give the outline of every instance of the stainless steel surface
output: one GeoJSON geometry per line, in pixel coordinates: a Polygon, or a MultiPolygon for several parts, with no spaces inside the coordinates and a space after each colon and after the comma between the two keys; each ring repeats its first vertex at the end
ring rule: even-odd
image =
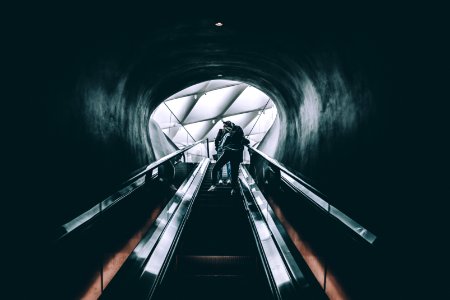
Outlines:
{"type": "Polygon", "coordinates": [[[310,185],[283,165],[283,164],[276,160],[270,157],[264,153],[251,146],[247,146],[250,150],[258,154],[258,155],[262,157],[273,165],[277,167],[281,171],[287,174],[291,177],[296,181],[301,183],[305,186],[310,190],[319,195],[321,195],[320,191],[319,191],[312,186],[310,185]]]}
{"type": "Polygon", "coordinates": [[[248,148],[255,152],[280,170],[281,179],[283,180],[300,193],[312,202],[335,218],[337,220],[343,224],[358,236],[370,244],[374,243],[377,237],[371,232],[335,207],[331,205],[324,199],[324,195],[288,169],[281,163],[262,152],[250,146],[248,148]]]}
{"type": "Polygon", "coordinates": [[[292,187],[308,199],[320,207],[332,216],[343,224],[361,238],[368,243],[373,244],[377,237],[371,232],[365,228],[348,216],[335,207],[331,205],[320,197],[312,192],[306,187],[302,185],[302,183],[298,182],[283,171],[282,170],[281,175],[282,179],[286,182],[292,187]]]}
{"type": "Polygon", "coordinates": [[[158,174],[157,167],[163,163],[205,141],[207,139],[204,139],[184,148],[167,155],[156,161],[148,165],[145,169],[141,170],[123,183],[121,185],[122,188],[117,192],[110,196],[93,207],[60,227],[62,233],[58,234],[55,240],[59,240],[63,238],[73,231],[82,226],[91,220],[92,220],[104,211],[110,208],[124,198],[141,187],[145,184],[145,176],[149,175],[153,178],[158,174]]]}
{"type": "Polygon", "coordinates": [[[129,195],[144,185],[145,181],[145,176],[139,178],[132,183],[110,196],[79,216],[61,226],[64,231],[57,239],[63,238],[71,232],[94,218],[98,215],[103,211],[111,207],[122,199],[129,195]]]}
{"type": "Polygon", "coordinates": [[[198,170],[195,175],[191,177],[190,183],[186,185],[184,194],[180,203],[177,208],[173,213],[172,216],[167,218],[168,222],[154,247],[151,255],[148,260],[139,280],[139,286],[147,288],[146,296],[150,297],[154,290],[158,281],[159,276],[164,272],[163,267],[171,257],[172,253],[176,246],[179,236],[186,221],[200,185],[206,173],[207,168],[210,161],[207,157],[198,166],[198,170]]]}
{"type": "Polygon", "coordinates": [[[162,211],[153,225],[131,254],[124,265],[103,294],[101,298],[114,299],[120,299],[128,295],[133,295],[139,298],[150,298],[154,291],[158,283],[164,275],[165,269],[173,253],[185,223],[188,217],[196,195],[207,170],[210,160],[206,157],[197,167],[189,178],[188,177],[162,211]],[[135,278],[138,280],[131,283],[132,287],[128,285],[130,278],[135,278]]]}
{"type": "Polygon", "coordinates": [[[355,221],[342,212],[338,209],[331,205],[330,204],[330,209],[329,213],[335,217],[343,223],[349,228],[364,239],[371,244],[373,244],[377,238],[378,237],[355,221]]]}
{"type": "Polygon", "coordinates": [[[191,185],[193,181],[196,177],[201,168],[202,164],[199,164],[190,177],[182,184],[175,194],[169,201],[159,215],[154,224],[148,233],[144,237],[141,241],[137,246],[131,255],[135,256],[141,260],[145,260],[157,242],[165,228],[168,223],[181,202],[188,189],[191,185]]]}
{"type": "Polygon", "coordinates": [[[277,220],[273,212],[259,189],[250,174],[241,165],[240,181],[243,187],[244,195],[252,195],[244,197],[244,203],[247,209],[254,230],[258,238],[261,252],[268,268],[265,272],[269,272],[274,284],[275,294],[278,299],[289,299],[296,296],[296,287],[307,287],[308,283],[285,243],[282,234],[276,225],[277,220]]]}
{"type": "Polygon", "coordinates": [[[202,143],[207,140],[206,139],[202,139],[204,140],[201,140],[172,153],[163,157],[156,161],[150,164],[143,170],[133,176],[124,183],[122,184],[126,185],[129,182],[131,182],[137,178],[145,174],[158,166],[163,163],[171,159],[180,154],[185,152],[198,144],[202,143]]]}
{"type": "Polygon", "coordinates": [[[283,179],[291,184],[290,185],[295,187],[297,191],[301,192],[302,194],[314,202],[325,210],[328,211],[330,206],[328,202],[324,200],[323,199],[301,184],[293,178],[285,173],[284,171],[280,171],[282,179],[283,179]]]}

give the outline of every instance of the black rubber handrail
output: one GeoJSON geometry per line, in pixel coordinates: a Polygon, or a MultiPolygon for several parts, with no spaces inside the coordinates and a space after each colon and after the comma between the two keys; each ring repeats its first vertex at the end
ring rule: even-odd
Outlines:
{"type": "Polygon", "coordinates": [[[372,245],[375,241],[377,237],[371,232],[346,215],[338,209],[327,202],[325,195],[309,184],[305,180],[301,178],[296,174],[281,163],[274,159],[270,157],[266,154],[258,150],[251,146],[247,146],[249,151],[257,154],[263,158],[267,161],[273,166],[277,168],[281,171],[286,174],[303,187],[302,189],[306,188],[309,192],[314,194],[314,198],[320,198],[317,200],[312,199],[311,196],[304,193],[293,185],[294,190],[303,194],[315,204],[330,216],[342,224],[357,236],[366,242],[372,245]],[[326,208],[320,205],[317,201],[324,203],[326,203],[326,208]]]}
{"type": "Polygon", "coordinates": [[[253,147],[248,145],[246,145],[249,149],[250,150],[256,153],[263,158],[269,162],[280,170],[287,174],[295,180],[303,185],[305,185],[309,189],[322,198],[326,198],[324,194],[323,194],[318,190],[309,184],[304,180],[301,178],[296,174],[288,169],[288,168],[278,161],[268,156],[268,155],[253,147]]]}
{"type": "Polygon", "coordinates": [[[145,167],[143,167],[132,173],[129,179],[128,179],[119,185],[115,193],[98,203],[90,209],[84,212],[70,221],[60,226],[56,235],[55,241],[60,240],[65,237],[70,233],[73,232],[89,223],[103,213],[143,185],[145,182],[141,178],[145,175],[151,172],[162,164],[181,154],[183,154],[188,150],[201,143],[209,141],[207,139],[203,139],[165,156],[156,161],[151,163],[145,167]]]}
{"type": "Polygon", "coordinates": [[[156,161],[151,163],[141,171],[140,171],[136,174],[132,176],[121,185],[121,186],[125,186],[135,181],[135,180],[151,171],[160,165],[173,158],[183,153],[192,148],[198,144],[205,142],[208,139],[204,139],[199,141],[198,141],[191,145],[185,147],[179,150],[165,156],[156,161]]]}
{"type": "Polygon", "coordinates": [[[150,299],[162,278],[166,272],[188,218],[201,184],[206,173],[210,160],[205,158],[199,164],[190,177],[186,178],[178,190],[161,211],[155,221],[136,247],[128,257],[118,272],[101,295],[100,299],[122,299],[126,298],[135,299],[150,299]]]}

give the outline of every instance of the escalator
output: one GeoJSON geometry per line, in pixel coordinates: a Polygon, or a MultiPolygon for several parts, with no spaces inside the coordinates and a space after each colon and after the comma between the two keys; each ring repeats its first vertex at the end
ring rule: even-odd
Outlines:
{"type": "MultiPolygon", "coordinates": [[[[341,265],[353,267],[352,257],[371,257],[360,247],[356,248],[343,243],[345,235],[338,230],[315,232],[318,239],[315,244],[320,246],[324,236],[328,237],[327,247],[330,267],[315,273],[310,262],[311,258],[299,245],[295,232],[335,223],[369,250],[376,237],[366,230],[361,231],[359,225],[320,198],[318,193],[277,162],[252,149],[270,164],[270,170],[278,168],[282,171],[271,176],[253,155],[251,165],[241,165],[239,175],[240,193],[231,197],[231,187],[221,185],[213,192],[207,191],[211,184],[211,171],[213,167],[208,157],[197,163],[180,163],[178,159],[185,149],[163,158],[132,175],[119,190],[89,210],[59,228],[54,250],[51,255],[55,264],[52,295],[61,299],[81,298],[122,299],[178,299],[182,298],[209,299],[255,298],[260,299],[325,299],[327,294],[336,291],[334,270],[341,265]],[[313,221],[320,218],[321,226],[308,226],[312,222],[297,224],[311,219],[306,217],[312,213],[307,205],[299,207],[303,203],[314,203],[319,209],[328,204],[328,208],[323,215],[314,215],[313,221]],[[170,159],[175,159],[175,168],[165,163],[170,159]],[[301,220],[297,220],[298,212],[305,212],[301,220]],[[117,222],[128,216],[127,222],[117,222]],[[67,263],[67,257],[71,257],[72,264],[67,263]],[[335,233],[331,239],[328,231],[335,233]],[[290,211],[297,213],[290,218],[290,211]],[[259,168],[263,168],[262,172],[255,172],[259,168]]],[[[364,281],[353,294],[367,296],[364,281]]],[[[352,278],[354,268],[342,276],[352,278]]]]}
{"type": "Polygon", "coordinates": [[[102,294],[100,299],[178,299],[182,298],[209,299],[231,299],[235,298],[264,299],[298,299],[299,295],[305,299],[323,299],[323,294],[315,283],[311,284],[295,260],[283,239],[283,236],[268,216],[268,211],[260,205],[263,198],[247,171],[241,166],[239,178],[241,193],[231,196],[231,188],[227,186],[218,186],[214,192],[207,191],[211,184],[211,171],[213,166],[208,158],[204,158],[197,166],[190,176],[184,180],[174,195],[167,203],[157,218],[102,294]]]}
{"type": "Polygon", "coordinates": [[[142,183],[135,184],[136,189],[127,188],[104,201],[103,206],[111,205],[99,215],[92,209],[69,222],[57,232],[58,239],[53,248],[47,254],[49,263],[46,267],[50,270],[48,280],[52,285],[45,294],[47,298],[58,299],[76,299],[93,298],[100,293],[100,289],[108,283],[120,267],[120,263],[134,248],[142,235],[146,232],[168,201],[175,194],[174,187],[180,186],[185,178],[189,176],[196,165],[192,163],[177,162],[170,172],[171,180],[167,182],[163,173],[168,170],[159,167],[159,176],[151,176],[142,183]],[[132,214],[133,218],[123,218],[128,215],[132,214]],[[84,224],[79,220],[87,220],[84,224]],[[120,199],[127,199],[121,202],[120,199]]]}
{"type": "Polygon", "coordinates": [[[247,216],[244,208],[242,196],[230,196],[230,186],[218,186],[214,192],[208,192],[207,190],[211,184],[210,176],[213,165],[209,164],[207,175],[201,185],[191,213],[171,262],[161,283],[155,295],[155,299],[179,299],[183,298],[202,299],[239,299],[247,297],[261,299],[271,299],[271,292],[266,278],[247,216]]]}

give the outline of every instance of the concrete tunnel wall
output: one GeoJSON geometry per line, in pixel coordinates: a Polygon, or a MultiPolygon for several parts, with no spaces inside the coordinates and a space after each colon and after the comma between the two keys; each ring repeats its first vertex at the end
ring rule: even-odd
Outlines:
{"type": "MultiPolygon", "coordinates": [[[[11,140],[15,146],[10,161],[16,172],[10,177],[27,179],[27,189],[17,189],[16,202],[22,209],[17,221],[43,231],[36,239],[44,241],[52,229],[87,209],[105,197],[131,172],[155,159],[155,150],[161,151],[149,134],[149,117],[153,110],[168,96],[195,83],[217,78],[217,74],[223,74],[223,78],[249,83],[271,96],[279,109],[280,132],[274,157],[309,178],[315,186],[329,196],[330,202],[376,233],[382,242],[388,244],[398,238],[392,230],[400,223],[397,214],[419,200],[418,192],[405,189],[410,185],[417,156],[426,147],[426,143],[415,144],[416,134],[426,132],[430,141],[434,133],[426,130],[431,114],[423,114],[422,95],[436,101],[441,98],[430,96],[436,91],[413,89],[433,82],[432,76],[414,76],[425,67],[417,60],[419,32],[408,19],[398,26],[396,16],[407,18],[402,10],[392,7],[388,16],[375,8],[372,15],[363,10],[329,9],[325,11],[311,4],[298,19],[299,10],[281,6],[266,8],[261,15],[224,10],[222,29],[212,25],[220,11],[209,14],[193,10],[188,15],[181,9],[159,17],[161,10],[136,11],[119,8],[104,11],[104,7],[57,12],[29,9],[16,24],[11,38],[8,69],[12,82],[8,96],[16,107],[8,109],[14,129],[11,140]],[[29,171],[20,177],[22,167],[29,171]],[[420,124],[415,122],[421,116],[420,124]]],[[[262,146],[273,145],[273,141],[266,140],[262,146]]]]}
{"type": "Polygon", "coordinates": [[[74,216],[74,211],[86,209],[103,197],[134,170],[155,160],[155,151],[168,153],[174,149],[152,139],[154,127],[149,127],[149,118],[153,110],[167,97],[181,89],[204,80],[215,78],[218,73],[223,73],[225,79],[238,80],[252,84],[271,96],[279,109],[280,127],[278,141],[268,140],[265,144],[275,143],[278,147],[272,156],[308,177],[321,190],[328,195],[334,204],[367,225],[373,225],[367,216],[373,215],[374,203],[364,191],[374,178],[367,158],[376,156],[373,132],[381,125],[374,117],[380,110],[373,98],[373,92],[362,69],[364,61],[345,62],[345,55],[339,55],[337,50],[327,46],[315,50],[303,44],[295,53],[277,53],[267,46],[267,40],[260,41],[258,37],[241,36],[232,30],[217,33],[218,29],[206,22],[177,28],[166,28],[142,43],[139,55],[116,45],[101,44],[89,62],[81,61],[71,88],[60,92],[54,99],[59,107],[52,107],[51,131],[54,135],[51,142],[55,144],[51,166],[58,156],[69,157],[72,162],[69,170],[62,164],[54,165],[58,173],[64,173],[63,181],[55,184],[66,199],[67,217],[74,216]],[[225,39],[237,36],[239,47],[230,44],[225,39]],[[170,41],[163,38],[170,34],[176,37],[170,41]],[[189,30],[196,34],[183,36],[189,30]],[[71,190],[71,195],[64,194],[66,190],[71,190]]]}
{"type": "Polygon", "coordinates": [[[44,207],[58,211],[48,216],[56,225],[82,212],[107,195],[134,170],[153,161],[161,145],[155,145],[149,135],[149,118],[153,110],[167,97],[184,88],[202,81],[217,78],[217,74],[224,74],[222,78],[246,82],[260,89],[272,97],[279,109],[280,131],[278,141],[266,141],[266,145],[277,142],[277,150],[272,156],[304,175],[330,198],[332,203],[362,223],[377,232],[376,215],[384,205],[366,192],[376,182],[380,172],[378,146],[386,143],[383,131],[386,127],[385,87],[384,70],[368,39],[350,37],[342,41],[328,40],[329,36],[318,38],[311,33],[296,32],[295,27],[283,34],[264,30],[251,34],[237,25],[220,28],[211,26],[212,19],[194,21],[162,26],[142,36],[138,33],[112,34],[112,29],[102,29],[109,34],[98,39],[92,28],[81,29],[75,28],[62,39],[63,43],[51,39],[55,36],[49,35],[43,46],[42,53],[47,69],[35,80],[45,86],[48,94],[36,95],[45,104],[37,109],[35,125],[43,126],[37,145],[45,169],[51,174],[61,174],[52,180],[51,196],[41,202],[44,207]]]}

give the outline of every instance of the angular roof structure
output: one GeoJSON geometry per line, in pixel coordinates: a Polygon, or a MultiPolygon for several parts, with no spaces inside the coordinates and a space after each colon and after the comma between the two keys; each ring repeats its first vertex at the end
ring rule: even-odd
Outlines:
{"type": "Polygon", "coordinates": [[[179,92],[166,99],[152,114],[152,118],[161,128],[166,135],[179,147],[183,147],[201,139],[208,138],[211,144],[216,136],[217,132],[222,126],[221,120],[225,121],[229,120],[243,128],[245,136],[251,141],[251,145],[257,146],[271,127],[277,115],[277,110],[271,99],[263,92],[247,84],[235,81],[225,80],[211,80],[194,85],[179,92]]]}

